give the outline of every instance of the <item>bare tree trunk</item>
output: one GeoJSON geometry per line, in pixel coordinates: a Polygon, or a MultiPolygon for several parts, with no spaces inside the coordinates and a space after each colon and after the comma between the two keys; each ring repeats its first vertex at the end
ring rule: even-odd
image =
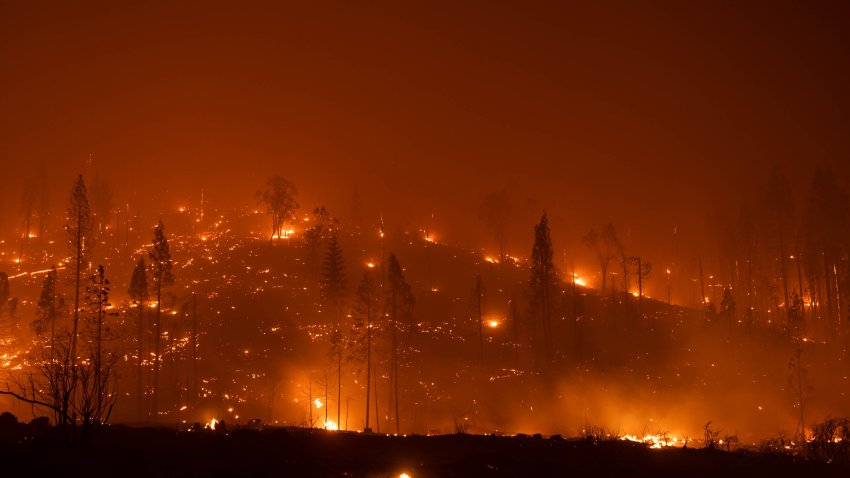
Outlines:
{"type": "Polygon", "coordinates": [[[138,364],[137,373],[137,407],[138,419],[141,420],[143,413],[143,399],[144,395],[143,390],[142,365],[143,343],[143,315],[144,301],[140,300],[136,304],[139,310],[138,325],[138,349],[137,366],[138,364]]]}
{"type": "MultiPolygon", "coordinates": [[[[366,286],[367,300],[366,308],[367,316],[367,348],[366,391],[366,402],[365,425],[364,430],[369,429],[370,419],[370,408],[371,376],[371,343],[372,339],[371,334],[371,304],[372,300],[371,295],[371,285],[367,282],[366,286]]],[[[368,274],[365,279],[368,281],[368,274]]]]}
{"type": "Polygon", "coordinates": [[[160,358],[161,324],[161,288],[162,276],[161,273],[157,283],[157,294],[156,317],[154,344],[155,348],[154,361],[154,378],[152,398],[152,411],[155,420],[157,418],[158,414],[157,404],[159,392],[159,380],[160,358]]]}
{"type": "Polygon", "coordinates": [[[197,354],[197,296],[193,291],[193,312],[192,335],[192,359],[193,371],[192,369],[193,377],[192,401],[193,407],[193,411],[197,408],[198,396],[198,377],[197,354]]]}

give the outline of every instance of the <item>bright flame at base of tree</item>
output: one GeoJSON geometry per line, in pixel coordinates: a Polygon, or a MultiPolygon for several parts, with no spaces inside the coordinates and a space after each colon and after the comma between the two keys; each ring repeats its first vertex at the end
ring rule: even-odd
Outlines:
{"type": "Polygon", "coordinates": [[[338,425],[334,422],[329,420],[324,423],[324,428],[327,430],[339,430],[338,425]]]}
{"type": "Polygon", "coordinates": [[[211,430],[215,430],[218,423],[218,422],[219,421],[214,418],[208,422],[207,427],[211,430]]]}

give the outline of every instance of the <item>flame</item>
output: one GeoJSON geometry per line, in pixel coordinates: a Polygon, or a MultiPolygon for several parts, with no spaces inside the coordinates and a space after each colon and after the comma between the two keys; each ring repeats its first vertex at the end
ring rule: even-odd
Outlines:
{"type": "Polygon", "coordinates": [[[497,328],[500,324],[500,322],[496,320],[490,320],[486,321],[487,326],[491,328],[497,328]]]}
{"type": "Polygon", "coordinates": [[[334,422],[330,420],[324,422],[324,428],[328,430],[339,430],[338,425],[334,422]]]}
{"type": "Polygon", "coordinates": [[[213,418],[208,422],[207,427],[211,430],[215,430],[218,422],[219,421],[214,418],[213,418]]]}
{"type": "Polygon", "coordinates": [[[316,398],[314,401],[315,406],[318,410],[318,408],[322,408],[323,404],[319,398],[316,398]]]}
{"type": "Polygon", "coordinates": [[[624,435],[620,437],[621,440],[626,441],[630,441],[638,443],[643,443],[649,445],[651,449],[660,449],[666,447],[674,447],[679,446],[685,443],[685,439],[681,440],[679,438],[663,434],[648,434],[641,437],[634,435],[624,435]]]}

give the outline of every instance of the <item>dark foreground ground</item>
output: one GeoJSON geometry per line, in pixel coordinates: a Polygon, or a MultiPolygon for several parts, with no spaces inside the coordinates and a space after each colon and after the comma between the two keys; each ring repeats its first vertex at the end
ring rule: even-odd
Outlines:
{"type": "Polygon", "coordinates": [[[417,436],[399,437],[302,429],[238,430],[225,434],[208,431],[178,433],[167,429],[112,427],[99,431],[87,445],[60,444],[48,438],[0,444],[0,456],[7,476],[170,476],[191,477],[229,476],[236,477],[303,476],[398,477],[405,472],[411,477],[496,476],[646,476],[721,477],[730,476],[775,477],[850,476],[850,466],[816,461],[807,461],[781,455],[697,449],[652,450],[642,445],[620,441],[596,443],[592,442],[525,437],[498,437],[474,435],[417,436]]]}

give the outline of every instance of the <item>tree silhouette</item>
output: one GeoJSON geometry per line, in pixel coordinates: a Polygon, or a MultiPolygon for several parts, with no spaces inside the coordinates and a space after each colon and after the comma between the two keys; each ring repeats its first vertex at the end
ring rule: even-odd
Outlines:
{"type": "Polygon", "coordinates": [[[156,318],[154,342],[155,346],[154,357],[154,383],[152,401],[152,413],[157,414],[157,400],[159,380],[160,358],[162,289],[173,283],[174,279],[172,272],[172,261],[168,241],[164,231],[164,225],[161,218],[154,230],[154,236],[151,249],[148,254],[151,261],[151,279],[156,291],[156,318]]]}
{"type": "Polygon", "coordinates": [[[351,329],[350,349],[353,358],[366,364],[366,396],[365,405],[366,409],[364,429],[370,429],[370,417],[372,366],[373,322],[374,316],[380,308],[377,302],[378,296],[375,284],[368,269],[362,276],[355,293],[355,300],[352,312],[353,323],[351,329]]]}
{"type": "Polygon", "coordinates": [[[36,201],[37,187],[34,179],[30,178],[25,182],[21,199],[21,205],[20,212],[23,219],[24,226],[21,235],[21,239],[18,260],[19,266],[24,261],[25,255],[25,249],[30,237],[31,223],[36,205],[36,201]]]}
{"type": "Polygon", "coordinates": [[[608,223],[602,226],[601,233],[592,228],[582,239],[582,243],[593,251],[595,255],[602,274],[602,285],[600,290],[604,294],[606,289],[607,281],[607,273],[611,261],[621,255],[622,245],[617,236],[615,228],[612,223],[608,223]]]}
{"type": "Polygon", "coordinates": [[[93,243],[91,236],[92,230],[91,214],[88,201],[86,188],[83,176],[79,175],[72,190],[66,225],[67,243],[71,253],[71,258],[73,265],[74,301],[73,322],[70,346],[67,351],[66,361],[69,361],[72,376],[70,381],[72,388],[64,398],[63,410],[66,414],[71,404],[66,400],[70,400],[77,382],[76,368],[77,358],[77,345],[79,333],[79,319],[81,286],[84,270],[87,266],[93,243]]]}
{"type": "Polygon", "coordinates": [[[483,302],[486,292],[484,288],[480,274],[476,274],[475,283],[472,294],[472,304],[475,310],[475,313],[478,324],[478,334],[480,354],[482,361],[484,357],[483,321],[483,316],[482,312],[483,306],[483,302]]]}
{"type": "Polygon", "coordinates": [[[45,276],[37,305],[37,317],[33,324],[33,329],[37,336],[40,336],[50,329],[51,350],[55,347],[54,343],[56,334],[56,320],[60,304],[57,304],[56,282],[57,272],[54,265],[45,276]]]}
{"type": "Polygon", "coordinates": [[[9,299],[10,293],[10,286],[8,276],[6,272],[0,272],[0,316],[2,316],[3,309],[6,303],[9,299]]]}
{"type": "Polygon", "coordinates": [[[341,372],[342,354],[342,333],[340,327],[340,318],[347,291],[347,284],[345,274],[345,267],[342,252],[339,246],[336,233],[332,231],[322,268],[322,275],[320,283],[323,301],[333,316],[333,332],[331,336],[331,350],[337,361],[338,389],[337,406],[338,410],[337,425],[340,426],[341,392],[342,376],[341,372]]]}
{"type": "Polygon", "coordinates": [[[144,302],[147,298],[148,290],[146,266],[143,256],[139,260],[132,273],[128,294],[138,310],[137,337],[137,385],[138,415],[141,419],[142,409],[142,399],[143,395],[142,376],[143,333],[143,322],[144,302]]]}
{"type": "Polygon", "coordinates": [[[543,350],[545,361],[550,364],[554,358],[554,350],[552,332],[552,298],[557,286],[557,272],[553,263],[553,252],[547,215],[545,210],[539,223],[535,228],[535,239],[532,251],[531,260],[530,276],[528,289],[529,301],[529,317],[541,325],[543,337],[543,350]]]}
{"type": "Polygon", "coordinates": [[[307,249],[310,269],[311,281],[315,281],[315,272],[318,268],[320,246],[326,239],[338,229],[338,222],[336,218],[331,218],[326,208],[322,206],[313,210],[309,221],[310,226],[305,229],[304,234],[304,242],[307,249]]]}
{"type": "Polygon", "coordinates": [[[296,200],[297,190],[293,183],[276,175],[269,178],[266,184],[267,188],[263,191],[258,191],[255,195],[257,199],[265,204],[272,221],[272,226],[271,239],[286,237],[285,230],[285,223],[292,219],[294,212],[299,206],[296,200]]]}
{"type": "Polygon", "coordinates": [[[109,298],[110,289],[103,265],[99,265],[90,278],[86,291],[85,301],[87,313],[86,328],[87,359],[80,371],[80,388],[81,394],[76,408],[81,419],[84,429],[103,423],[108,420],[113,405],[118,396],[114,394],[116,382],[114,371],[117,360],[113,353],[104,354],[104,341],[111,337],[111,331],[105,326],[106,310],[110,307],[109,298]]]}
{"type": "Polygon", "coordinates": [[[388,261],[388,271],[385,309],[389,322],[391,337],[391,362],[390,366],[391,400],[394,404],[395,411],[396,433],[400,433],[399,398],[399,379],[398,374],[399,352],[399,339],[400,331],[404,330],[412,318],[412,311],[415,301],[410,286],[405,279],[402,269],[395,255],[391,252],[388,261]]]}

